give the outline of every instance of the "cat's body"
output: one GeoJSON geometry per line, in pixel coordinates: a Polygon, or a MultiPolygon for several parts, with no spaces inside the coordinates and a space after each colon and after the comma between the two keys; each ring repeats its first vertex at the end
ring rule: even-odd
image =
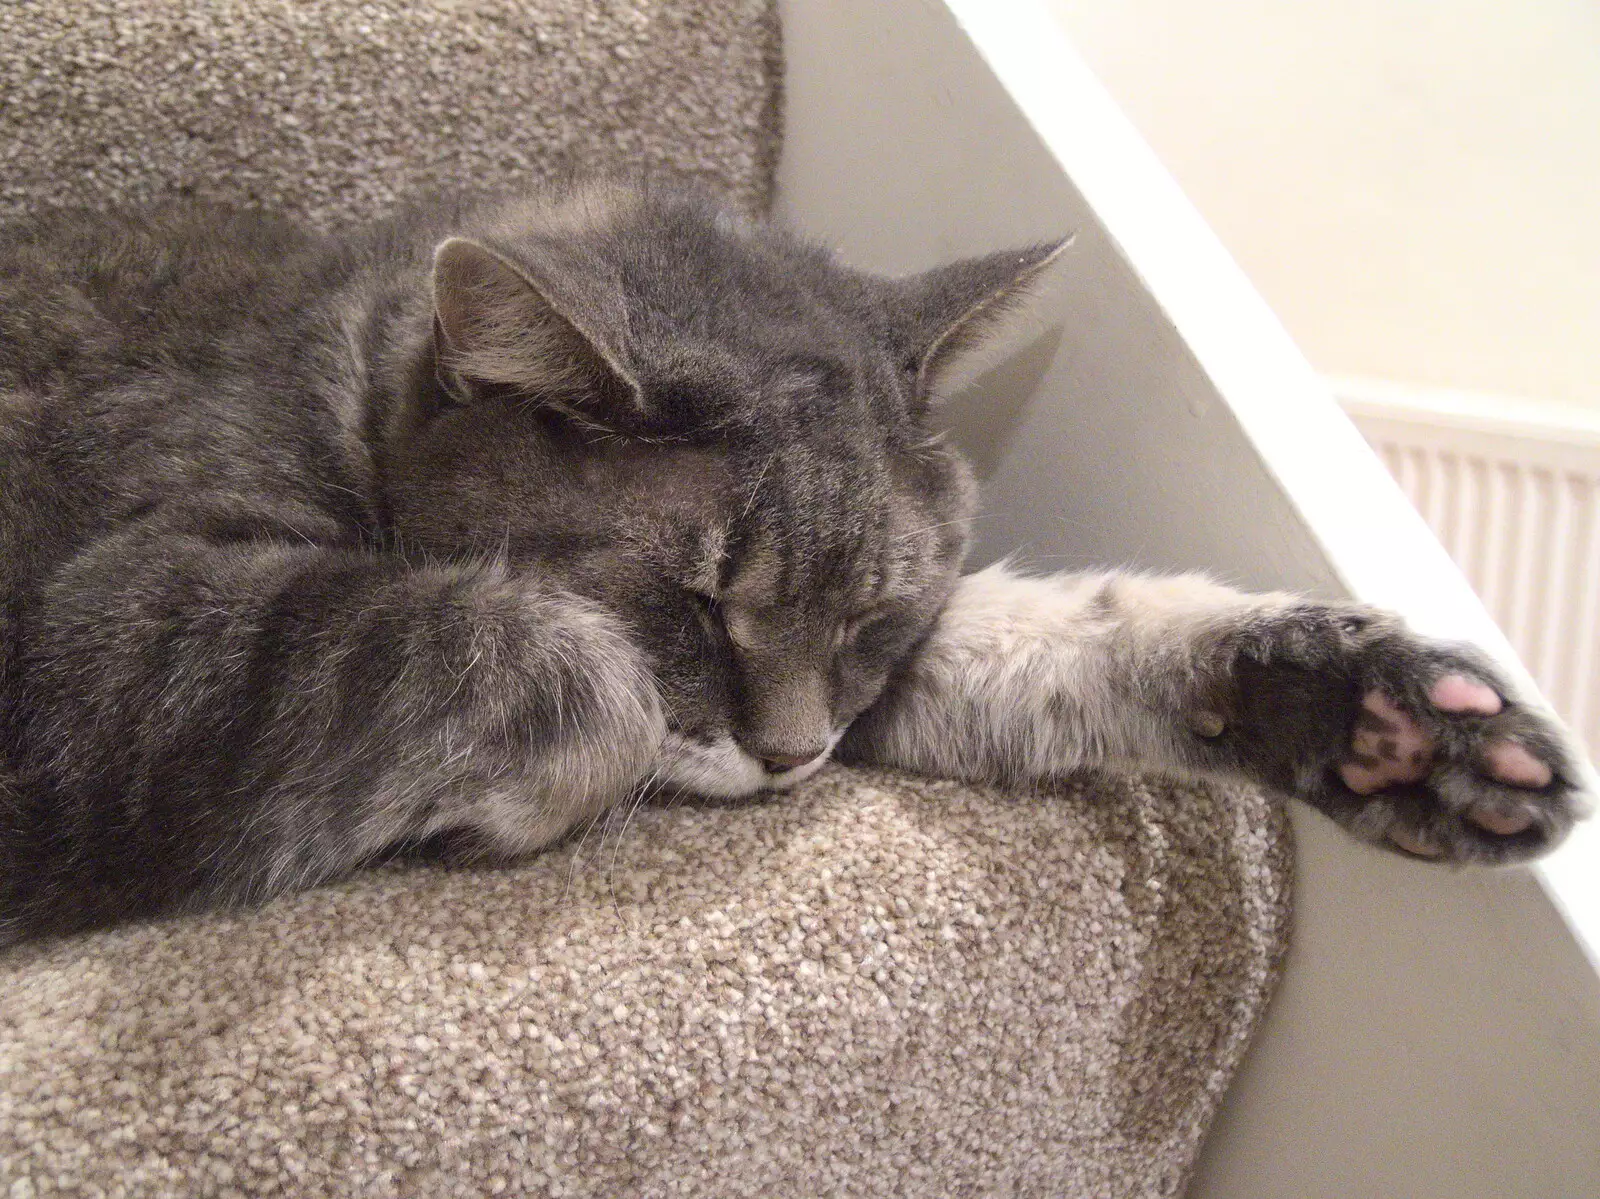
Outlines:
{"type": "Polygon", "coordinates": [[[498,855],[533,850],[646,785],[736,796],[799,782],[839,747],[848,757],[977,777],[1029,778],[1107,761],[1263,782],[1312,801],[1363,837],[1431,856],[1494,861],[1524,857],[1559,840],[1578,809],[1574,770],[1557,727],[1515,705],[1476,657],[1417,641],[1388,619],[1358,609],[1235,594],[1194,579],[1017,579],[1000,570],[958,580],[973,489],[964,466],[922,423],[939,371],[1052,255],[1048,246],[993,256],[896,282],[849,272],[812,247],[693,198],[607,186],[495,208],[431,206],[338,242],[255,217],[200,211],[48,218],[0,234],[0,940],[189,907],[254,900],[338,874],[394,846],[452,833],[498,855]]]}

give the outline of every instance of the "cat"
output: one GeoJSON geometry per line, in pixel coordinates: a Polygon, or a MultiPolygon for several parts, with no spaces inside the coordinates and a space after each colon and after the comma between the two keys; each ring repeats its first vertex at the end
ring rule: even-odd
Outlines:
{"type": "Polygon", "coordinates": [[[496,858],[531,853],[646,786],[730,798],[796,785],[832,758],[1012,784],[1103,764],[1262,784],[1315,805],[1362,839],[1419,857],[1490,863],[1523,860],[1557,843],[1584,808],[1575,756],[1556,722],[1516,699],[1482,655],[1414,637],[1395,618],[1357,605],[1239,594],[1197,578],[1102,574],[1026,579],[1001,566],[963,577],[973,475],[927,420],[942,378],[1059,254],[1047,243],[888,280],[847,268],[814,244],[679,187],[606,182],[502,202],[424,204],[338,237],[255,213],[191,205],[120,214],[45,213],[0,233],[0,943],[219,905],[252,903],[346,873],[396,848],[447,836],[496,858]]]}

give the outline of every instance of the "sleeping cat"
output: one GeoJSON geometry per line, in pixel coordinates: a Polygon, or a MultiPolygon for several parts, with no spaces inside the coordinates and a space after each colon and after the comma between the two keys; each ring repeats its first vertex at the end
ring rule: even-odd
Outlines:
{"type": "Polygon", "coordinates": [[[847,269],[819,248],[674,189],[599,185],[505,205],[422,207],[336,240],[255,215],[187,207],[120,216],[50,214],[0,234],[0,943],[206,905],[256,902],[442,834],[496,857],[532,852],[645,786],[732,797],[794,785],[831,756],[977,779],[1020,781],[1104,763],[1260,783],[1314,804],[1361,838],[1423,857],[1491,863],[1524,859],[1558,842],[1581,807],[1574,760],[1557,725],[1516,701],[1481,656],[1412,637],[1394,618],[1360,607],[1235,593],[1200,580],[1119,574],[1027,580],[1000,568],[960,577],[974,488],[968,470],[925,421],[943,373],[1052,259],[1051,245],[998,254],[891,281],[847,269]]]}

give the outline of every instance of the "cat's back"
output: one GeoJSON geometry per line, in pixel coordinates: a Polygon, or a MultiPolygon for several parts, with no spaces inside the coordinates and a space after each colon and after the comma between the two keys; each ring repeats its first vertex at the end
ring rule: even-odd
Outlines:
{"type": "Polygon", "coordinates": [[[371,264],[345,243],[261,213],[196,203],[125,212],[55,211],[0,228],[0,600],[138,512],[180,513],[220,495],[253,495],[269,506],[316,507],[321,496],[353,494],[344,454],[327,448],[351,437],[340,427],[339,391],[354,392],[359,379],[341,310],[349,307],[351,288],[371,264]]]}
{"type": "Polygon", "coordinates": [[[337,249],[314,233],[260,213],[208,205],[170,205],[131,212],[53,211],[0,228],[0,388],[28,391],[35,402],[60,398],[63,392],[118,382],[140,371],[218,369],[249,357],[249,332],[281,330],[316,301],[319,277],[337,273],[337,249]]]}

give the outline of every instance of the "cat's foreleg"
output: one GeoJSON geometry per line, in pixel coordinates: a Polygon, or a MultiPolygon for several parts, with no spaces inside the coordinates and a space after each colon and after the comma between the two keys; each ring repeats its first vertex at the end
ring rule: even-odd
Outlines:
{"type": "Polygon", "coordinates": [[[1531,856],[1558,842],[1584,807],[1574,755],[1560,726],[1538,710],[1518,704],[1492,665],[1471,649],[1428,641],[1408,632],[1397,618],[1359,605],[1322,603],[1281,594],[1247,596],[1196,577],[1147,577],[1117,572],[1033,579],[997,567],[963,578],[933,631],[875,706],[852,726],[840,751],[846,757],[957,777],[1019,781],[1105,764],[1264,784],[1318,806],[1360,838],[1429,857],[1502,863],[1531,856]]]}
{"type": "Polygon", "coordinates": [[[26,767],[40,840],[57,847],[57,901],[98,896],[94,921],[176,906],[254,899],[341,873],[385,847],[445,830],[465,830],[492,851],[517,854],[544,845],[631,791],[655,764],[664,728],[656,686],[640,654],[617,622],[584,600],[493,565],[417,568],[381,554],[276,540],[225,541],[134,532],[108,539],[81,556],[52,582],[30,639],[26,767]]]}

